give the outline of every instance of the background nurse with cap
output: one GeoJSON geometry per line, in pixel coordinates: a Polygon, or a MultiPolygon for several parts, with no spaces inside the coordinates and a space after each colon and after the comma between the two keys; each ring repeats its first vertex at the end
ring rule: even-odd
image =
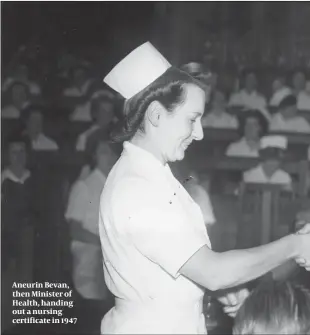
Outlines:
{"type": "MultiPolygon", "coordinates": [[[[173,175],[167,163],[183,159],[186,150],[192,141],[204,138],[201,123],[206,98],[204,90],[196,80],[186,73],[172,67],[160,53],[148,42],[133,51],[110,72],[104,80],[107,84],[126,98],[124,124],[120,133],[114,138],[124,142],[124,148],[121,156],[109,174],[100,201],[99,228],[104,260],[105,282],[116,298],[116,305],[102,319],[101,334],[206,334],[205,323],[202,311],[202,302],[205,288],[222,295],[230,290],[262,275],[289,259],[295,259],[310,271],[310,225],[306,225],[303,232],[285,237],[268,245],[252,249],[218,253],[212,251],[201,210],[173,175]]],[[[242,289],[240,294],[230,294],[220,299],[226,306],[226,312],[232,314],[238,309],[240,303],[248,293],[242,289]]]]}

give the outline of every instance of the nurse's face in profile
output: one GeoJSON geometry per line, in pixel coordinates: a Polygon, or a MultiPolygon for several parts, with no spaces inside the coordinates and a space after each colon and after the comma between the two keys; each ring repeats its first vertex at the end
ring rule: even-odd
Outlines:
{"type": "Polygon", "coordinates": [[[162,152],[163,157],[166,162],[171,162],[183,159],[187,148],[194,140],[199,140],[203,139],[203,131],[201,123],[201,118],[203,114],[206,100],[204,91],[197,86],[191,84],[185,85],[185,100],[181,105],[177,106],[172,113],[165,111],[162,115],[162,119],[158,128],[157,136],[162,152]]]}

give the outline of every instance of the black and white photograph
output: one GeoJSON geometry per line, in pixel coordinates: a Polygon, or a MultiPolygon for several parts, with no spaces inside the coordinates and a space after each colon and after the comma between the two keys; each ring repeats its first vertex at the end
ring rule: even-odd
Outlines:
{"type": "Polygon", "coordinates": [[[310,334],[310,1],[1,1],[1,335],[201,334],[218,335],[282,334],[310,334]]]}

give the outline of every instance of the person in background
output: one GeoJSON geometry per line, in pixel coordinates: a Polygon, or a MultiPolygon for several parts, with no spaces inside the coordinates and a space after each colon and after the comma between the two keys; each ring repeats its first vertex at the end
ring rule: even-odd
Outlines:
{"type": "Polygon", "coordinates": [[[22,136],[14,136],[9,138],[7,144],[8,164],[6,168],[2,171],[1,176],[2,230],[3,234],[2,236],[4,256],[8,256],[2,258],[5,264],[18,256],[18,234],[19,230],[23,225],[28,224],[30,212],[31,173],[27,168],[27,153],[29,149],[29,144],[22,136]]]}
{"type": "Polygon", "coordinates": [[[251,70],[245,72],[244,77],[244,88],[238,92],[231,95],[229,102],[229,106],[235,106],[247,108],[247,109],[266,110],[267,103],[265,97],[259,93],[257,89],[258,83],[257,77],[255,72],[251,70]]]}
{"type": "Polygon", "coordinates": [[[53,151],[58,150],[58,146],[56,142],[52,139],[48,137],[44,134],[44,118],[45,110],[43,106],[37,105],[29,105],[23,112],[23,116],[25,127],[23,134],[25,136],[30,140],[32,149],[36,151],[53,151]]]}
{"type": "Polygon", "coordinates": [[[93,125],[87,130],[80,135],[77,140],[76,149],[78,151],[84,151],[86,147],[87,140],[90,135],[99,129],[101,129],[104,131],[108,129],[113,121],[115,116],[114,105],[114,100],[108,96],[101,96],[94,98],[91,102],[91,113],[93,121],[93,125]]]}
{"type": "Polygon", "coordinates": [[[29,105],[29,91],[28,86],[21,82],[14,82],[10,87],[8,90],[8,95],[10,100],[8,104],[1,109],[1,118],[8,119],[16,119],[20,118],[21,114],[21,111],[29,105]]]}
{"type": "Polygon", "coordinates": [[[306,81],[306,76],[303,70],[297,69],[299,70],[295,70],[292,77],[292,84],[293,94],[297,97],[299,93],[303,91],[305,89],[306,81]]]}
{"type": "Polygon", "coordinates": [[[211,111],[205,115],[202,119],[202,126],[205,128],[216,128],[233,129],[237,129],[238,123],[237,119],[233,116],[226,112],[227,103],[226,98],[224,93],[220,91],[215,91],[211,99],[211,111]]]}
{"type": "Polygon", "coordinates": [[[187,191],[193,199],[200,207],[203,215],[205,224],[207,227],[213,225],[216,221],[214,213],[208,192],[209,190],[206,181],[201,180],[198,174],[194,170],[190,168],[190,164],[185,159],[178,162],[171,163],[170,167],[173,173],[176,178],[187,191]]]}
{"type": "Polygon", "coordinates": [[[297,98],[293,95],[289,95],[282,99],[279,105],[279,112],[274,115],[271,119],[270,124],[270,132],[285,132],[306,133],[310,133],[310,125],[307,120],[303,117],[297,115],[297,98]]]}
{"type": "Polygon", "coordinates": [[[109,99],[114,100],[115,98],[114,94],[109,90],[101,86],[97,87],[94,87],[92,91],[89,96],[90,97],[86,97],[86,102],[82,104],[78,104],[74,109],[73,113],[70,116],[70,121],[89,122],[93,121],[93,118],[91,110],[91,104],[94,99],[96,99],[100,97],[106,97],[109,99]]]}
{"type": "Polygon", "coordinates": [[[268,121],[265,117],[260,111],[256,110],[250,110],[243,113],[239,116],[239,132],[242,137],[239,141],[232,143],[227,147],[226,154],[227,156],[236,157],[259,157],[260,139],[261,137],[268,132],[268,121]]]}
{"type": "Polygon", "coordinates": [[[233,334],[237,335],[256,334],[310,334],[310,292],[302,286],[288,281],[266,281],[259,284],[245,301],[237,313],[234,323],[233,330],[233,334]]]}
{"type": "Polygon", "coordinates": [[[278,107],[280,102],[282,101],[282,99],[288,95],[292,94],[292,89],[287,86],[285,80],[285,76],[283,75],[278,75],[273,82],[272,87],[272,92],[273,92],[269,102],[269,106],[274,107],[278,107]]]}
{"type": "Polygon", "coordinates": [[[89,89],[92,82],[91,80],[87,78],[87,73],[88,69],[82,65],[77,65],[71,69],[70,74],[71,82],[71,86],[64,89],[63,94],[66,97],[81,97],[85,96],[88,92],[89,89]]]}
{"type": "Polygon", "coordinates": [[[261,160],[261,164],[256,167],[245,172],[243,176],[244,183],[256,183],[277,184],[283,185],[284,189],[288,190],[292,190],[292,180],[289,174],[280,168],[282,160],[284,156],[285,151],[287,147],[287,139],[282,136],[266,136],[261,139],[261,144],[259,154],[261,160]]]}
{"type": "Polygon", "coordinates": [[[21,136],[9,137],[5,146],[5,150],[7,155],[7,164],[1,174],[1,271],[1,325],[2,331],[8,330],[12,325],[12,282],[31,281],[27,274],[29,271],[27,260],[31,257],[31,251],[23,249],[27,243],[23,234],[28,227],[32,226],[33,222],[32,217],[34,205],[32,194],[33,184],[32,176],[30,172],[27,168],[27,154],[29,147],[29,143],[21,136]],[[23,271],[27,268],[26,272],[23,271]]]}
{"type": "Polygon", "coordinates": [[[41,89],[39,85],[35,82],[30,80],[29,77],[29,69],[27,65],[23,63],[19,63],[14,70],[13,74],[5,79],[2,85],[2,91],[5,92],[9,89],[11,85],[17,82],[21,82],[25,84],[28,88],[30,94],[36,96],[41,94],[41,89]]]}
{"type": "Polygon", "coordinates": [[[71,251],[73,258],[73,280],[74,286],[78,294],[77,305],[78,313],[82,327],[93,326],[99,330],[100,324],[100,319],[106,308],[111,308],[111,296],[106,287],[104,281],[102,262],[102,254],[99,236],[98,220],[100,195],[105,184],[106,178],[117,157],[114,152],[109,143],[106,135],[102,134],[93,144],[89,150],[90,165],[92,169],[89,175],[84,179],[78,179],[71,189],[67,210],[65,216],[70,226],[71,236],[71,251]]]}
{"type": "Polygon", "coordinates": [[[298,94],[297,99],[297,106],[298,110],[305,110],[310,111],[310,80],[309,80],[306,82],[305,89],[298,94]]]}

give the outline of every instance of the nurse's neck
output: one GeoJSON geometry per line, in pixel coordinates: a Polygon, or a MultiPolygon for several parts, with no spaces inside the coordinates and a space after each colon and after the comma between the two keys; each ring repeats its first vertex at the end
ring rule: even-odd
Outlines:
{"type": "Polygon", "coordinates": [[[144,135],[138,134],[136,134],[132,139],[130,142],[134,145],[150,153],[164,165],[168,162],[167,161],[158,146],[152,138],[147,138],[149,137],[144,135]]]}

